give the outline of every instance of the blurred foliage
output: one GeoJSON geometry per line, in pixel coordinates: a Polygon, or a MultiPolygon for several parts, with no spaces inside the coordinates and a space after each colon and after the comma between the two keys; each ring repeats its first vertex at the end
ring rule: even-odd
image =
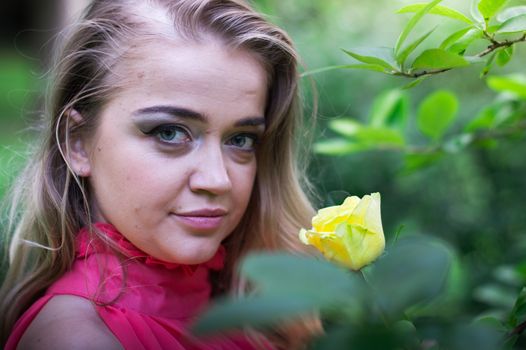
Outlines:
{"type": "MultiPolygon", "coordinates": [[[[409,0],[333,0],[315,1],[293,0],[253,0],[256,7],[291,34],[304,61],[304,97],[307,118],[315,112],[318,118],[314,156],[308,175],[318,190],[317,205],[335,202],[341,191],[357,195],[382,192],[384,228],[389,242],[386,254],[375,264],[363,270],[363,275],[353,274],[322,261],[278,255],[251,256],[243,265],[241,272],[261,286],[261,293],[252,298],[220,303],[205,320],[202,331],[251,323],[262,326],[278,319],[320,308],[328,333],[311,345],[316,349],[380,348],[429,349],[471,349],[526,348],[526,340],[521,336],[526,318],[526,243],[524,239],[526,218],[525,141],[526,78],[524,70],[525,48],[524,40],[526,5],[524,0],[437,1],[416,4],[409,0]],[[320,103],[315,111],[313,99],[320,103]],[[309,87],[314,80],[316,92],[309,87]],[[395,232],[401,235],[395,243],[395,232]]],[[[9,52],[0,56],[0,195],[16,172],[24,142],[18,130],[23,129],[41,107],[33,92],[44,85],[22,54],[9,52]]]]}
{"type": "Polygon", "coordinates": [[[364,280],[354,275],[330,278],[331,274],[306,265],[300,268],[299,257],[284,262],[282,257],[262,256],[248,257],[240,271],[261,288],[256,296],[239,301],[226,300],[212,308],[196,326],[197,331],[206,332],[226,325],[217,320],[232,318],[230,326],[254,325],[264,326],[303,311],[320,310],[327,333],[311,346],[316,349],[380,348],[385,349],[522,349],[526,343],[522,334],[526,326],[524,290],[526,257],[523,235],[526,216],[524,209],[525,183],[522,179],[526,164],[522,159],[525,150],[526,108],[526,76],[523,69],[526,28],[524,1],[477,0],[470,3],[436,0],[428,3],[378,2],[374,4],[334,2],[306,5],[294,0],[286,5],[270,1],[263,2],[289,21],[296,16],[287,6],[314,14],[314,24],[283,22],[298,42],[307,63],[304,80],[315,79],[319,90],[319,125],[310,174],[320,193],[320,201],[342,191],[357,195],[377,191],[382,192],[384,220],[391,243],[381,259],[363,271],[364,280]],[[425,244],[442,248],[448,258],[440,263],[440,251],[426,250],[425,244]],[[281,263],[265,273],[266,260],[281,263]],[[269,311],[260,318],[245,310],[269,311]],[[395,243],[395,228],[402,226],[400,241],[395,243]],[[385,10],[399,13],[404,18],[399,22],[385,10]],[[311,24],[318,34],[310,31],[311,24]]]}

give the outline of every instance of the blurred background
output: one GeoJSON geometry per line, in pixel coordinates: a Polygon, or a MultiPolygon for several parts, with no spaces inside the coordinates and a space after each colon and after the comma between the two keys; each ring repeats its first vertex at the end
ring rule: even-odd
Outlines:
{"type": "MultiPolygon", "coordinates": [[[[526,143],[523,134],[500,139],[490,148],[470,148],[443,157],[431,166],[410,172],[403,170],[404,155],[397,151],[370,151],[337,156],[313,155],[308,174],[318,194],[314,199],[316,207],[330,203],[330,199],[341,195],[341,191],[360,196],[373,192],[381,192],[384,228],[388,242],[401,227],[401,234],[425,234],[437,236],[450,244],[458,255],[448,293],[450,302],[439,312],[460,317],[468,313],[502,313],[511,308],[518,292],[526,280],[526,205],[526,143]]],[[[28,144],[35,136],[29,128],[41,114],[52,40],[56,33],[73,18],[84,5],[85,1],[67,0],[57,1],[3,0],[0,7],[0,199],[23,163],[28,144]]],[[[412,1],[392,0],[326,0],[322,1],[290,0],[255,0],[254,5],[274,22],[286,29],[295,41],[306,70],[351,62],[341,49],[365,46],[392,46],[409,16],[395,13],[397,9],[412,1]]],[[[318,104],[315,137],[320,140],[334,135],[326,126],[332,120],[344,116],[364,121],[372,107],[373,99],[384,91],[404,85],[409,81],[372,72],[352,70],[332,70],[311,76],[316,87],[318,104]]],[[[449,132],[457,132],[461,124],[480,111],[481,105],[494,98],[494,94],[479,77],[480,67],[468,67],[432,77],[408,92],[410,99],[409,114],[416,115],[415,106],[428,94],[439,88],[448,88],[460,98],[459,119],[449,132]]],[[[495,74],[524,71],[526,44],[520,44],[510,65],[495,70],[495,74]]],[[[313,95],[309,79],[304,78],[304,100],[307,118],[313,114],[313,95]]],[[[436,18],[439,27],[430,38],[430,42],[443,39],[442,31],[459,25],[452,21],[436,18]]],[[[466,1],[454,0],[442,3],[468,14],[466,1]]],[[[424,142],[416,129],[414,121],[410,120],[412,143],[424,142]]]]}

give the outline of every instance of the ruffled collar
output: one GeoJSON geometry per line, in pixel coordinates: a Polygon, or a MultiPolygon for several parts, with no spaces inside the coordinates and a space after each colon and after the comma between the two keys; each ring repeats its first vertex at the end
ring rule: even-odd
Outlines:
{"type": "MultiPolygon", "coordinates": [[[[226,252],[224,246],[220,246],[218,250],[212,259],[204,263],[193,265],[187,265],[163,261],[147,254],[135,246],[120,233],[113,225],[106,223],[100,222],[93,224],[94,228],[110,239],[114,243],[119,247],[119,252],[125,256],[132,259],[154,267],[170,269],[175,269],[179,268],[189,274],[193,274],[199,266],[203,266],[212,270],[220,270],[224,267],[224,263],[226,252]]],[[[87,227],[80,229],[78,236],[77,243],[76,254],[78,258],[83,258],[95,253],[108,252],[112,251],[109,245],[96,238],[92,239],[87,227]]]]}

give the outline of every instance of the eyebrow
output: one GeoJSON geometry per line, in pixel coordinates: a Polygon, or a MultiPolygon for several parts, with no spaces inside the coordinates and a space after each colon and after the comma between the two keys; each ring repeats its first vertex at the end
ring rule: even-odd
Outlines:
{"type": "MultiPolygon", "coordinates": [[[[197,120],[203,123],[208,123],[209,119],[207,116],[201,113],[182,107],[167,105],[161,105],[157,106],[153,106],[140,109],[134,112],[133,115],[150,114],[167,114],[171,116],[197,120]]],[[[261,116],[254,117],[249,117],[238,120],[234,125],[237,127],[248,126],[256,126],[265,125],[265,118],[261,116]]]]}

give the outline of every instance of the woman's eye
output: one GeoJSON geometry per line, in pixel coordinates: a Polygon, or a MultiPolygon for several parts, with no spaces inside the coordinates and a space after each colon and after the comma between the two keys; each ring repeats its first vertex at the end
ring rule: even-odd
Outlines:
{"type": "Polygon", "coordinates": [[[254,150],[257,142],[257,136],[252,134],[237,134],[239,135],[235,135],[228,140],[227,144],[243,150],[250,151],[254,150]]]}
{"type": "Polygon", "coordinates": [[[185,143],[191,141],[190,135],[187,130],[182,127],[175,125],[161,125],[148,132],[149,135],[153,135],[157,137],[161,142],[175,144],[185,143]]]}

